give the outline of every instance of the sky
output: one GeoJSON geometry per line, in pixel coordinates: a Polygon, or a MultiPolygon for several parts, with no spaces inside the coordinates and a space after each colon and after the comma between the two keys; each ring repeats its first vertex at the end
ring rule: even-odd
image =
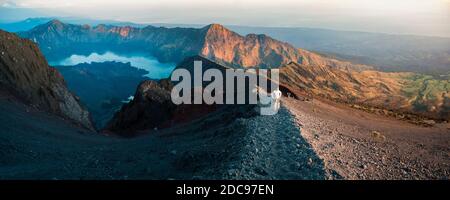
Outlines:
{"type": "Polygon", "coordinates": [[[228,25],[238,25],[276,27],[306,27],[388,33],[426,35],[450,37],[450,0],[0,0],[0,6],[4,8],[20,8],[34,10],[49,16],[59,16],[86,17],[94,19],[103,19],[144,23],[210,24],[217,23],[228,25]]]}

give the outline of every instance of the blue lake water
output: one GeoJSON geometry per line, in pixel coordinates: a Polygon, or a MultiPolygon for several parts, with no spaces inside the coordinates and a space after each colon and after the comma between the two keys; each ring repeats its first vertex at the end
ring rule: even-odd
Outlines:
{"type": "Polygon", "coordinates": [[[159,62],[156,58],[146,56],[134,55],[121,55],[111,52],[107,52],[103,54],[93,53],[87,56],[81,55],[73,55],[60,61],[54,62],[50,62],[50,65],[70,66],[79,64],[83,63],[102,62],[113,61],[127,63],[129,62],[132,66],[138,68],[143,69],[149,72],[146,76],[152,79],[157,79],[168,78],[175,67],[175,64],[167,63],[163,63],[159,62]]]}

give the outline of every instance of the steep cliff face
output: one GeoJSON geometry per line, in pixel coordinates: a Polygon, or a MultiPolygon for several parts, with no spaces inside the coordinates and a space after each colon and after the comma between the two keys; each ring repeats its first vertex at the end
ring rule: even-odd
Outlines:
{"type": "Polygon", "coordinates": [[[205,38],[205,44],[200,54],[212,60],[239,67],[253,67],[274,68],[292,61],[302,63],[302,57],[296,49],[290,45],[273,39],[265,35],[260,35],[250,34],[244,37],[233,32],[218,24],[213,24],[207,27],[207,32],[205,38]]]}
{"type": "Polygon", "coordinates": [[[38,47],[32,42],[26,39],[22,39],[11,33],[0,31],[0,89],[8,92],[17,97],[21,100],[30,105],[43,110],[48,111],[66,118],[70,119],[86,128],[92,129],[92,125],[90,120],[89,113],[79,103],[76,96],[69,92],[61,75],[56,69],[49,67],[44,57],[40,52],[38,47]]]}

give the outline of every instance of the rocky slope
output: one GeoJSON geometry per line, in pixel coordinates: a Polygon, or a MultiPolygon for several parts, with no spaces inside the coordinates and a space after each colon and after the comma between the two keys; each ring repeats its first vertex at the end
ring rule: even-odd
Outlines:
{"type": "Polygon", "coordinates": [[[0,31],[0,89],[15,96],[19,99],[28,104],[39,109],[53,113],[72,120],[87,128],[92,129],[92,125],[90,120],[89,113],[80,105],[76,96],[69,92],[63,78],[56,69],[49,67],[44,57],[35,43],[25,39],[22,39],[15,35],[7,32],[0,31]]]}
{"type": "Polygon", "coordinates": [[[367,71],[340,70],[330,66],[310,65],[291,63],[280,68],[280,80],[283,84],[298,88],[311,95],[316,95],[340,102],[363,105],[404,112],[409,112],[433,118],[446,120],[450,119],[450,84],[449,80],[439,80],[413,73],[390,73],[366,70],[367,71]]]}
{"type": "Polygon", "coordinates": [[[212,24],[199,29],[189,28],[169,28],[149,26],[144,28],[124,27],[105,25],[99,25],[95,27],[67,24],[54,20],[26,32],[21,33],[22,36],[36,41],[49,59],[60,59],[74,53],[85,53],[96,51],[114,50],[120,51],[146,53],[156,57],[161,61],[178,63],[188,56],[200,55],[225,65],[236,67],[249,67],[276,68],[291,62],[318,65],[322,66],[327,65],[344,69],[366,69],[370,66],[353,64],[321,56],[317,54],[296,48],[287,43],[276,40],[268,36],[251,34],[242,36],[218,24],[212,24]]]}

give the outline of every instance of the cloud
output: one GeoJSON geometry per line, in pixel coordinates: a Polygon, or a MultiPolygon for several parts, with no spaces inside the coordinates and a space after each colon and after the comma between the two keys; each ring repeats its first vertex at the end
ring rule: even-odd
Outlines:
{"type": "Polygon", "coordinates": [[[0,1],[1,7],[8,8],[16,8],[18,7],[14,2],[8,1],[0,1]]]}

